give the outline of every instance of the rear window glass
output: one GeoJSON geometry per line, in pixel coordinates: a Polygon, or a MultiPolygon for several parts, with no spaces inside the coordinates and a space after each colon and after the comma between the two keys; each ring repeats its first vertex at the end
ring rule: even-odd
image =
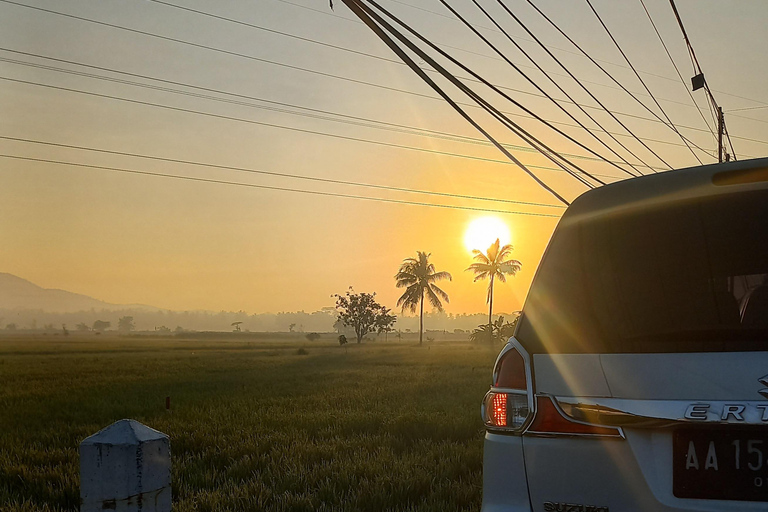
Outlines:
{"type": "Polygon", "coordinates": [[[723,195],[600,217],[596,220],[566,223],[555,234],[531,290],[517,336],[530,351],[562,353],[768,350],[768,192],[762,191],[723,195]]]}

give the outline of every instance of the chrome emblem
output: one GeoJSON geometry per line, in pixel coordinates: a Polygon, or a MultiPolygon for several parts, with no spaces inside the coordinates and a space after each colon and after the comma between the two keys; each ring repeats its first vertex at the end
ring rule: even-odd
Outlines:
{"type": "MultiPolygon", "coordinates": [[[[762,384],[766,386],[768,386],[768,375],[765,376],[758,379],[758,381],[762,384]]],[[[768,388],[764,389],[758,391],[763,397],[768,398],[768,388]]]]}

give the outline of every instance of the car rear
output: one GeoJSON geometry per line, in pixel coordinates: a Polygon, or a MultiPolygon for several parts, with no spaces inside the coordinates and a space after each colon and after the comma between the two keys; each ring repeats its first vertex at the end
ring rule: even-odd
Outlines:
{"type": "Polygon", "coordinates": [[[761,160],[700,167],[629,180],[584,194],[569,208],[557,228],[536,275],[515,334],[496,360],[492,387],[482,403],[486,426],[483,511],[768,511],[768,161],[761,160]]]}

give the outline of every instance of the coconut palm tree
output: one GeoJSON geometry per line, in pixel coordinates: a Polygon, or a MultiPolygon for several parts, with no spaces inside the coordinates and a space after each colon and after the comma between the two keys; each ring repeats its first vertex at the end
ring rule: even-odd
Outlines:
{"type": "Polygon", "coordinates": [[[489,332],[492,331],[493,292],[495,279],[506,282],[505,274],[514,276],[521,268],[521,262],[513,259],[508,259],[513,249],[513,245],[507,244],[500,248],[500,243],[499,238],[487,249],[486,254],[476,249],[473,250],[474,258],[477,262],[470,265],[466,270],[471,270],[476,274],[474,280],[475,282],[481,279],[490,278],[487,297],[487,302],[489,305],[489,332]]]}
{"type": "Polygon", "coordinates": [[[447,271],[436,272],[433,264],[429,262],[430,254],[417,250],[417,257],[404,259],[395,277],[397,288],[407,288],[402,296],[398,299],[397,304],[402,310],[409,309],[413,314],[419,306],[420,325],[419,330],[419,345],[422,345],[423,329],[423,312],[425,295],[433,308],[439,311],[443,310],[441,299],[449,303],[449,296],[433,282],[445,279],[450,281],[452,277],[447,271]]]}

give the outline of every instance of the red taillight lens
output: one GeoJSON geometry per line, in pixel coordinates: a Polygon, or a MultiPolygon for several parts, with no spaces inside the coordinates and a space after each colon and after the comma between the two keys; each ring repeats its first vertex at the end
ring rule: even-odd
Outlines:
{"type": "Polygon", "coordinates": [[[490,418],[492,425],[501,427],[507,426],[507,393],[499,393],[492,396],[491,403],[490,418]]]}
{"type": "Polygon", "coordinates": [[[513,349],[506,352],[501,358],[497,364],[495,371],[494,387],[522,390],[527,390],[527,380],[526,375],[525,362],[521,354],[517,350],[513,349]]]}
{"type": "Polygon", "coordinates": [[[518,433],[522,431],[525,424],[529,421],[531,413],[531,391],[528,385],[528,378],[527,363],[520,351],[520,347],[510,348],[502,353],[494,368],[492,389],[486,394],[483,404],[483,420],[487,427],[518,433]]]}
{"type": "Polygon", "coordinates": [[[549,396],[536,396],[536,413],[533,421],[527,430],[527,433],[538,434],[561,435],[586,435],[610,437],[623,437],[621,430],[617,428],[591,424],[580,422],[564,415],[555,403],[554,399],[549,396]]]}

